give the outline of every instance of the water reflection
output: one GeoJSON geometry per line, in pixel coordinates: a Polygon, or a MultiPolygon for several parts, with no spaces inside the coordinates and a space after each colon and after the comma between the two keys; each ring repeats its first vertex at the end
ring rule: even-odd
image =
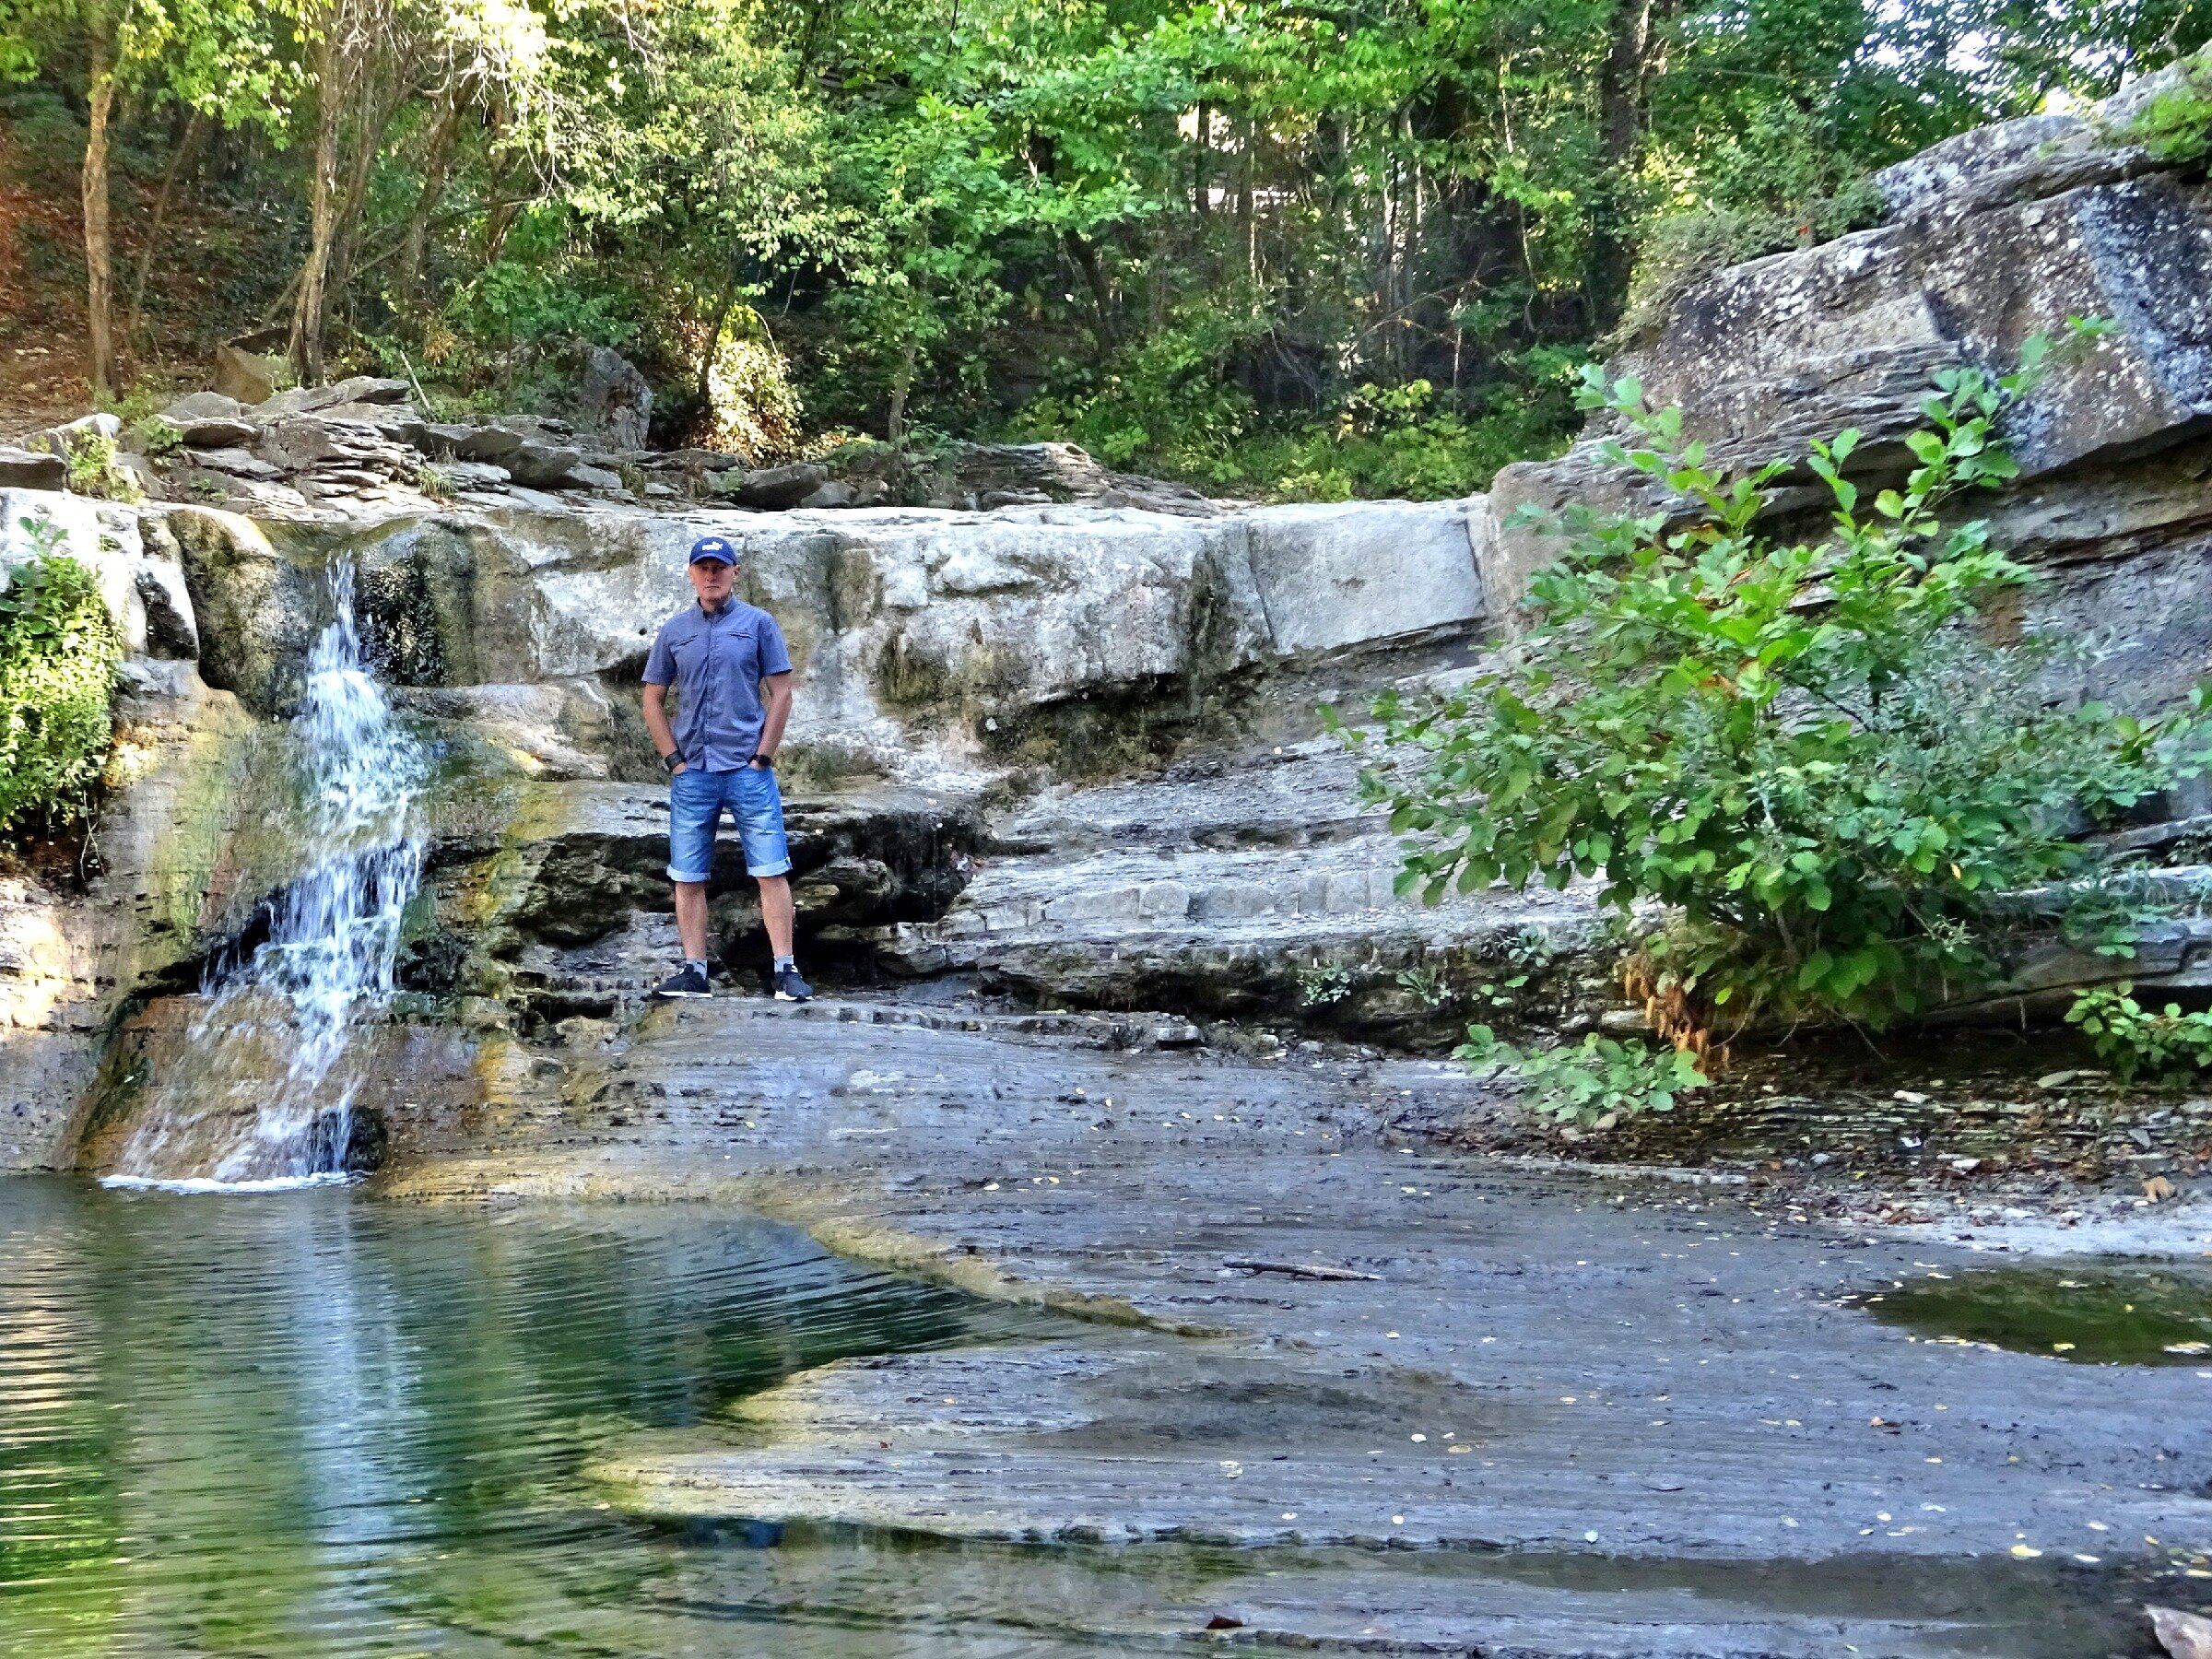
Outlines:
{"type": "Polygon", "coordinates": [[[580,1624],[602,1628],[590,1652],[667,1652],[638,1616],[681,1557],[680,1544],[606,1512],[577,1471],[613,1435],[700,1421],[735,1394],[842,1355],[947,1344],[1034,1326],[1034,1319],[839,1263],[788,1230],[690,1211],[538,1210],[489,1215],[379,1206],[341,1190],[212,1201],[20,1178],[0,1182],[0,1655],[488,1653],[542,1642],[562,1651],[580,1624]],[[635,1637],[610,1649],[605,1629],[610,1623],[635,1637]]]}

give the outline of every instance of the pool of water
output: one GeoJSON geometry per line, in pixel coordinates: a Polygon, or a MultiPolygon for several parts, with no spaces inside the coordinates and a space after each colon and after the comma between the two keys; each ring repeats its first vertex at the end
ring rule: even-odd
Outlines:
{"type": "Polygon", "coordinates": [[[2047,1355],[2069,1362],[2212,1366],[2212,1264],[2114,1262],[1988,1268],[1910,1278],[1854,1299],[1874,1318],[1934,1337],[2047,1355]]]}
{"type": "MultiPolygon", "coordinates": [[[[700,1422],[736,1395],[840,1357],[1034,1334],[1041,1319],[837,1261],[794,1230],[679,1206],[460,1210],[379,1205],[344,1189],[224,1197],[105,1190],[67,1180],[0,1178],[0,1657],[101,1656],[789,1653],[757,1609],[725,1618],[693,1606],[679,1583],[697,1541],[615,1514],[582,1474],[591,1455],[625,1433],[700,1422]]],[[[831,1629],[809,1636],[807,1653],[883,1653],[881,1646],[831,1629]]]]}
{"type": "Polygon", "coordinates": [[[630,1436],[712,1424],[735,1398],[838,1357],[1048,1335],[1111,1342],[1121,1336],[841,1263],[793,1230],[700,1206],[534,1206],[512,1209],[391,1206],[342,1187],[220,1196],[0,1178],[0,1659],[1100,1659],[1187,1653],[1222,1618],[1314,1632],[1351,1652],[1398,1640],[1410,1651],[1835,1653],[2052,1659],[2142,1651],[2138,1588],[2047,1562],[1853,1556],[1825,1561],[1677,1560],[1572,1554],[968,1544],[816,1524],[771,1532],[741,1515],[665,1524],[622,1512],[585,1472],[630,1436]]]}

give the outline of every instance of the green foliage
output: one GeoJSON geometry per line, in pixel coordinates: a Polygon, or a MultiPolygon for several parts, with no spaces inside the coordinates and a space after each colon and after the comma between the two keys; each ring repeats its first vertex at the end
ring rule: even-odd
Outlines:
{"type": "Polygon", "coordinates": [[[1410,840],[1400,887],[1434,901],[1452,889],[1602,877],[1602,900],[1622,911],[1656,900],[1679,919],[1646,942],[1662,981],[1732,1025],[1766,1013],[1882,1022],[1994,972],[1986,947],[1993,895],[2077,876],[2089,861],[2068,824],[2124,807],[2212,762],[2205,697],[2159,721],[2049,702],[2043,678],[2062,646],[2044,638],[2000,647],[1974,630],[1981,606],[2036,578],[1990,542],[1987,524],[1946,512],[1957,495],[2014,476],[1996,421],[2044,364],[2039,341],[2016,375],[1945,371],[1906,443],[1915,465],[1869,502],[1842,471],[1859,441],[1854,431],[1815,445],[1805,465],[1826,483],[1836,505],[1828,541],[1783,546],[1756,527],[1770,485],[1789,461],[1724,477],[1681,433],[1679,410],[1649,410],[1638,385],[1588,373],[1583,398],[1624,422],[1631,437],[1608,452],[1677,505],[1641,516],[1565,515],[1566,555],[1532,582],[1535,629],[1498,667],[1442,700],[1377,702],[1385,750],[1362,784],[1410,840]]]}
{"type": "Polygon", "coordinates": [[[1453,1056],[1475,1069],[1503,1068],[1514,1070],[1530,1093],[1530,1104],[1541,1113],[1581,1128],[1611,1129],[1621,1120],[1649,1112],[1671,1112],[1678,1097],[1709,1084],[1694,1055],[1680,1050],[1618,1041],[1597,1032],[1588,1032],[1580,1043],[1527,1051],[1499,1041],[1488,1026],[1475,1023],[1453,1056]]]}
{"type": "Polygon", "coordinates": [[[117,462],[118,450],[116,441],[103,433],[88,429],[72,435],[67,453],[67,488],[76,493],[126,502],[139,501],[143,493],[134,474],[117,462]]]}
{"type": "Polygon", "coordinates": [[[1309,1006],[1325,1006],[1347,999],[1353,989],[1353,974],[1347,966],[1333,960],[1318,960],[1295,971],[1302,1005],[1309,1006]]]}
{"type": "Polygon", "coordinates": [[[2145,1008],[2132,997],[2132,984],[2123,983],[2081,992],[2065,1018],[2088,1036],[2094,1051],[2124,1084],[2145,1075],[2159,1078],[2180,1077],[2212,1069],[2212,1011],[2185,1012],[2174,1002],[2157,1011],[2145,1008]]]}
{"type": "Polygon", "coordinates": [[[44,551],[10,572],[8,588],[0,592],[0,833],[55,826],[84,807],[102,769],[111,740],[110,699],[123,648],[92,574],[83,564],[52,550],[60,538],[47,521],[26,518],[22,527],[44,551]]]}
{"type": "Polygon", "coordinates": [[[1441,1008],[1453,1000],[1455,994],[1442,974],[1437,971],[1425,968],[1410,968],[1398,971],[1394,982],[1422,1006],[1430,1009],[1441,1008]]]}
{"type": "Polygon", "coordinates": [[[2198,161],[2212,152],[2212,60],[2201,54],[2179,66],[2173,84],[2159,91],[2140,109],[2117,135],[2121,141],[2139,145],[2158,160],[2179,163],[2198,161]]]}
{"type": "Polygon", "coordinates": [[[148,416],[137,422],[135,429],[145,453],[151,457],[161,458],[174,454],[183,447],[183,431],[172,423],[157,416],[148,416]]]}

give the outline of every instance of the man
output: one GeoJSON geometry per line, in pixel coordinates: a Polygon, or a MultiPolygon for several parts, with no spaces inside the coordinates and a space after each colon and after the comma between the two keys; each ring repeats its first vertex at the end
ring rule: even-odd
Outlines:
{"type": "Polygon", "coordinates": [[[699,602],[672,618],[660,629],[644,668],[643,714],[670,780],[670,864],[683,965],[653,994],[663,998],[709,998],[707,889],[719,817],[726,806],[736,825],[748,871],[758,883],[763,921],[773,952],[772,982],[775,999],[806,1002],[812,993],[795,968],[789,855],[774,763],[792,706],[792,666],[782,633],[770,614],[733,597],[737,553],[726,539],[710,535],[693,544],[687,571],[699,602]],[[673,725],[665,704],[669,686],[676,686],[678,703],[673,725]]]}

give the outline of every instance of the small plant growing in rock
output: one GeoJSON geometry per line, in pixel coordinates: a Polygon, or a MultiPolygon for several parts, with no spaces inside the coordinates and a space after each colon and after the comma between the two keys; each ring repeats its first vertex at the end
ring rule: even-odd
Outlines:
{"type": "Polygon", "coordinates": [[[1580,1043],[1528,1051],[1499,1041],[1488,1026],[1477,1024],[1469,1027],[1468,1040],[1454,1051],[1454,1056],[1474,1069],[1511,1068],[1516,1072],[1535,1111],[1579,1129],[1607,1131],[1625,1119],[1647,1113],[1671,1112],[1679,1097],[1710,1082],[1694,1055],[1681,1050],[1623,1042],[1598,1032],[1587,1033],[1580,1043]]]}
{"type": "Polygon", "coordinates": [[[1296,976],[1302,1005],[1309,1006],[1325,1006],[1342,1001],[1348,997],[1353,987],[1353,976],[1350,969],[1342,963],[1329,960],[1319,960],[1297,970],[1296,976]]]}
{"type": "Polygon", "coordinates": [[[2143,1076],[2170,1079],[2212,1069],[2212,1011],[2184,1012],[2177,1003],[2168,1003],[2161,1011],[2144,1007],[2132,996],[2132,984],[2124,982],[2081,992],[2065,1018],[2088,1036],[2092,1049],[2124,1084],[2143,1076]]]}
{"type": "Polygon", "coordinates": [[[2158,92],[2115,134],[2107,135],[2121,142],[2141,146],[2154,159],[2168,163],[2195,162],[2212,152],[2212,53],[2201,53],[2173,66],[2173,83],[2158,92]]]}
{"type": "Polygon", "coordinates": [[[71,492],[129,503],[140,500],[143,494],[134,475],[117,461],[118,449],[115,441],[102,432],[86,431],[73,435],[66,455],[67,487],[71,492]]]}
{"type": "Polygon", "coordinates": [[[1454,999],[1455,994],[1441,971],[1419,967],[1398,971],[1394,982],[1422,1006],[1432,1010],[1442,1007],[1454,999]]]}
{"type": "Polygon", "coordinates": [[[417,489],[425,496],[437,501],[452,501],[457,494],[457,487],[452,476],[432,464],[423,463],[417,467],[414,480],[417,489]]]}
{"type": "Polygon", "coordinates": [[[148,416],[137,423],[134,429],[147,455],[159,459],[173,455],[184,446],[182,429],[171,422],[158,416],[148,416]]]}

